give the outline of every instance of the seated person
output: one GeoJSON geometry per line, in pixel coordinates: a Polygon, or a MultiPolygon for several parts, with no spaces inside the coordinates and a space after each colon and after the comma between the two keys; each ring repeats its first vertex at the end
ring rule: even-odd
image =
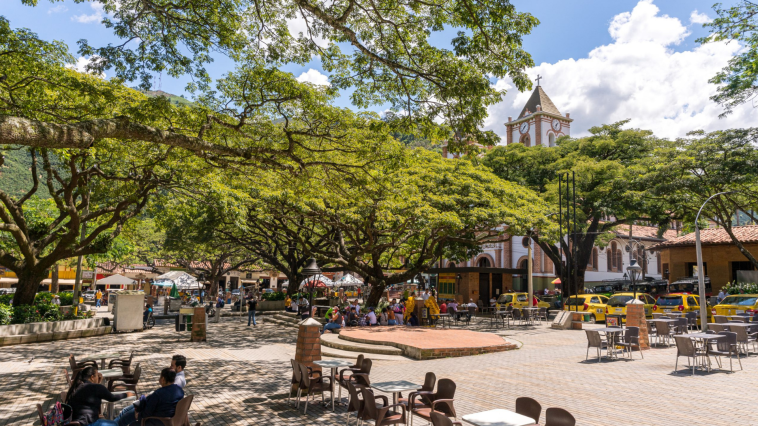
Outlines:
{"type": "Polygon", "coordinates": [[[67,404],[71,406],[72,410],[71,422],[78,422],[83,426],[118,426],[117,422],[103,419],[99,419],[100,411],[103,400],[110,402],[114,402],[134,394],[131,392],[121,392],[111,393],[102,383],[102,375],[100,375],[95,367],[90,366],[81,370],[76,374],[68,391],[66,398],[67,404]]]}
{"type": "Polygon", "coordinates": [[[440,305],[439,304],[440,313],[447,313],[447,306],[444,299],[442,299],[440,305]]]}
{"type": "Polygon", "coordinates": [[[325,324],[321,333],[322,335],[325,331],[329,330],[342,328],[343,324],[343,317],[339,310],[335,310],[334,314],[331,318],[331,320],[329,323],[325,324]]]}
{"type": "Polygon", "coordinates": [[[152,306],[149,304],[147,304],[143,313],[143,323],[146,323],[148,319],[148,318],[153,311],[152,306]]]}
{"type": "Polygon", "coordinates": [[[397,323],[394,311],[390,309],[388,309],[387,312],[387,325],[392,326],[397,324],[397,323]]]}
{"type": "MultiPolygon", "coordinates": [[[[186,386],[186,382],[184,370],[186,366],[186,357],[182,355],[174,355],[172,358],[171,364],[169,368],[176,373],[174,384],[178,386],[182,389],[186,386]]],[[[136,412],[137,408],[140,404],[140,400],[138,400],[123,409],[117,418],[119,426],[126,426],[136,421],[136,412]]]]}
{"type": "Polygon", "coordinates": [[[372,306],[370,309],[369,307],[368,320],[368,325],[371,326],[375,326],[379,325],[377,321],[377,317],[372,306]]]}
{"type": "Polygon", "coordinates": [[[285,311],[290,312],[292,312],[291,305],[292,300],[288,295],[285,300],[285,311]]]}
{"type": "MultiPolygon", "coordinates": [[[[130,424],[133,426],[140,426],[143,418],[152,417],[167,417],[169,418],[174,416],[177,403],[183,399],[184,395],[183,389],[174,383],[176,379],[176,373],[169,368],[164,368],[161,372],[159,383],[161,387],[146,397],[143,395],[140,399],[136,409],[137,413],[137,420],[128,424],[129,419],[120,415],[115,420],[115,424],[119,426],[125,426],[130,424]]],[[[154,419],[150,419],[145,422],[146,425],[155,426],[163,426],[162,422],[154,419]]]]}
{"type": "Polygon", "coordinates": [[[359,322],[359,318],[354,307],[350,307],[350,311],[347,318],[346,325],[349,326],[357,326],[359,322]]]}
{"type": "Polygon", "coordinates": [[[384,326],[388,325],[388,310],[386,307],[382,309],[381,314],[379,320],[379,324],[384,326]]]}

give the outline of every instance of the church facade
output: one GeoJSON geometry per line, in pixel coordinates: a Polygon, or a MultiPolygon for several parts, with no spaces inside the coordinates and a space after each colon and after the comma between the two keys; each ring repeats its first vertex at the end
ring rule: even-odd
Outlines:
{"type": "MultiPolygon", "coordinates": [[[[659,279],[666,275],[666,266],[661,263],[659,253],[651,252],[647,248],[677,236],[675,231],[669,231],[661,238],[657,236],[657,227],[632,225],[631,233],[628,225],[619,225],[615,232],[617,236],[604,247],[595,247],[585,274],[585,286],[590,287],[600,284],[603,280],[622,279],[632,258],[644,268],[644,276],[659,279]]],[[[510,116],[504,124],[506,128],[506,144],[519,143],[529,146],[555,147],[557,138],[570,135],[572,120],[569,114],[562,114],[540,85],[537,85],[515,121],[510,116]]],[[[502,240],[490,242],[482,246],[482,253],[461,263],[445,259],[439,262],[439,268],[491,267],[496,268],[510,268],[526,270],[529,238],[522,236],[505,236],[502,240]]],[[[556,277],[553,262],[538,246],[532,243],[533,281],[535,292],[556,289],[552,282],[556,277]]],[[[493,297],[506,290],[527,291],[526,275],[515,275],[510,279],[491,277],[490,282],[503,282],[500,286],[491,284],[489,294],[493,297]]],[[[484,282],[485,276],[480,276],[480,291],[471,294],[484,295],[486,286],[484,282]]],[[[454,160],[458,155],[443,150],[443,156],[454,160]]]]}

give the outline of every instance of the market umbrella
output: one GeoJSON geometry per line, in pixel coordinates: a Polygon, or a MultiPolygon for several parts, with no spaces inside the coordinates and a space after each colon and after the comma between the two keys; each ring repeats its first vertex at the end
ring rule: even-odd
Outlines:
{"type": "Polygon", "coordinates": [[[178,298],[179,296],[178,290],[176,284],[173,284],[169,296],[170,294],[170,297],[178,298]]]}

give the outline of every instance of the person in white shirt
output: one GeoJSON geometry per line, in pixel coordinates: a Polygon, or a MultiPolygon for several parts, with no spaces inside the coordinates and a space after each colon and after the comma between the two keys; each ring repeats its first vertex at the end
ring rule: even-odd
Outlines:
{"type": "Polygon", "coordinates": [[[378,325],[377,320],[374,310],[373,306],[372,308],[369,308],[369,312],[367,316],[369,321],[369,325],[372,326],[374,326],[378,325]]]}
{"type": "Polygon", "coordinates": [[[429,290],[427,290],[421,295],[421,299],[424,301],[425,301],[430,297],[429,290]]]}
{"type": "Polygon", "coordinates": [[[493,296],[490,300],[490,306],[494,308],[496,304],[496,300],[493,296]]]}
{"type": "Polygon", "coordinates": [[[719,293],[717,297],[718,297],[719,303],[724,299],[726,298],[726,294],[724,292],[722,288],[719,293]]]}

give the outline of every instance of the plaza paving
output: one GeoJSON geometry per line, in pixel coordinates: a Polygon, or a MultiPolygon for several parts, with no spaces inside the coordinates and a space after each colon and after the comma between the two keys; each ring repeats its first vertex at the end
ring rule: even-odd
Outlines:
{"type": "MultiPolygon", "coordinates": [[[[757,399],[758,355],[742,361],[745,370],[729,374],[723,372],[699,373],[693,378],[683,367],[678,375],[672,374],[675,358],[674,347],[647,350],[643,361],[636,352],[634,361],[585,362],[586,339],[583,331],[557,331],[538,325],[528,329],[500,331],[508,340],[521,343],[521,349],[477,356],[420,361],[403,358],[375,360],[371,374],[372,382],[403,379],[421,383],[427,370],[435,372],[438,378],[450,378],[457,383],[456,406],[459,416],[495,408],[513,409],[517,396],[529,396],[538,400],[544,409],[555,406],[565,408],[574,414],[580,425],[701,425],[756,424],[753,405],[757,399]]],[[[172,326],[160,326],[148,332],[117,335],[0,348],[0,426],[40,424],[34,406],[41,401],[46,408],[65,387],[64,369],[70,352],[76,355],[113,350],[125,352],[136,351],[135,360],[143,367],[143,376],[138,391],[148,392],[156,388],[159,371],[170,364],[171,354],[184,354],[188,359],[186,393],[195,395],[190,415],[192,423],[200,422],[204,425],[332,425],[345,423],[344,408],[338,408],[336,414],[312,404],[306,416],[286,404],[286,389],[291,373],[289,359],[294,356],[296,329],[265,323],[265,316],[258,327],[247,327],[236,319],[224,318],[220,324],[210,324],[208,343],[190,343],[188,333],[175,333],[172,326]]]]}

